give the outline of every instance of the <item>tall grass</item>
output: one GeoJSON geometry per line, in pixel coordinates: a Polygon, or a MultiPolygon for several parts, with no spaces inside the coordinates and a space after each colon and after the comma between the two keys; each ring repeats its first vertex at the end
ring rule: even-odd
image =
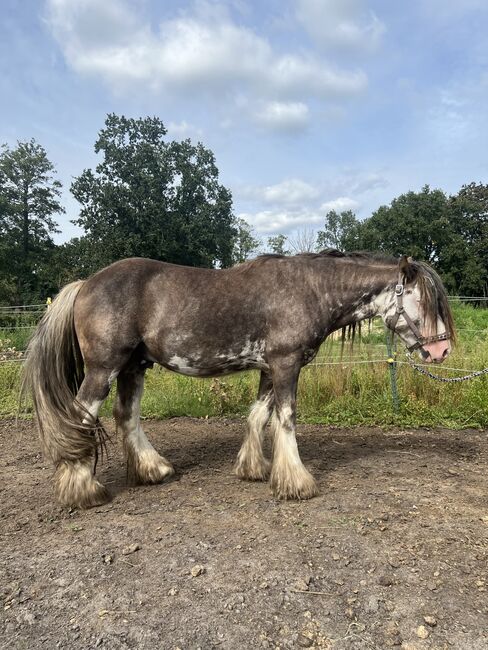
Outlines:
{"type": "MultiPolygon", "coordinates": [[[[363,328],[362,335],[352,348],[347,342],[341,357],[341,341],[331,339],[323,345],[315,363],[302,370],[299,384],[298,415],[300,421],[344,425],[366,424],[371,425],[427,426],[439,425],[454,428],[488,427],[488,376],[463,383],[443,384],[421,376],[405,363],[400,363],[397,367],[400,406],[397,412],[393,406],[385,342],[385,334],[381,327],[375,326],[370,330],[363,328]]],[[[157,367],[148,371],[142,405],[143,416],[154,418],[163,418],[187,415],[196,417],[219,416],[242,416],[246,414],[256,394],[259,376],[257,372],[242,373],[219,379],[197,379],[177,375],[157,367]]],[[[444,365],[434,368],[439,375],[452,376],[464,373],[443,368],[476,369],[488,367],[488,309],[481,309],[460,303],[454,305],[455,322],[458,328],[458,344],[444,365]]],[[[16,362],[0,363],[0,416],[16,414],[20,364],[16,362]]],[[[104,406],[102,413],[107,416],[111,411],[112,395],[104,406]]],[[[398,361],[405,361],[404,356],[399,345],[398,361]]]]}

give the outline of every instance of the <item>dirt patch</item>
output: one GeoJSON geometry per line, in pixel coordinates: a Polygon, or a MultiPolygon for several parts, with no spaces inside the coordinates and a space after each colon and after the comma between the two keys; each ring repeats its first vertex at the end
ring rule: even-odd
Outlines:
{"type": "Polygon", "coordinates": [[[304,461],[318,479],[321,495],[308,502],[276,502],[266,484],[240,482],[231,471],[244,429],[243,421],[184,419],[145,423],[150,439],[177,467],[177,480],[162,486],[128,487],[118,445],[110,446],[110,458],[97,471],[115,496],[111,504],[85,512],[64,510],[54,503],[49,478],[52,470],[42,460],[31,423],[0,422],[0,563],[1,579],[0,648],[206,649],[291,648],[458,648],[474,650],[488,648],[487,560],[488,550],[488,439],[485,431],[343,429],[318,426],[301,426],[299,444],[304,461]]]}

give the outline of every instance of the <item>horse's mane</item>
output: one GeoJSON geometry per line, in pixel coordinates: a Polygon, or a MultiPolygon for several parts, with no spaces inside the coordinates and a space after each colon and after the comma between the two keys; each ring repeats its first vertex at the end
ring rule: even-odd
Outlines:
{"type": "MultiPolygon", "coordinates": [[[[434,331],[436,330],[437,318],[441,318],[446,328],[451,334],[451,341],[455,340],[455,328],[451,309],[448,300],[447,293],[439,276],[433,268],[425,262],[409,260],[407,272],[405,278],[407,282],[416,282],[420,290],[421,302],[426,318],[430,323],[434,331]]],[[[333,248],[329,248],[318,252],[309,252],[299,253],[293,256],[287,255],[267,253],[258,256],[254,259],[244,263],[244,265],[252,265],[264,263],[269,260],[284,259],[310,259],[315,260],[335,258],[352,260],[361,263],[373,262],[381,265],[398,266],[400,259],[391,255],[379,252],[358,251],[344,252],[333,248]]]]}
{"type": "Polygon", "coordinates": [[[255,262],[264,261],[272,259],[288,259],[292,258],[299,259],[313,259],[336,258],[343,258],[357,260],[372,261],[387,264],[397,264],[398,260],[396,257],[382,253],[377,252],[359,251],[344,252],[333,248],[328,248],[317,252],[304,252],[293,255],[289,255],[269,253],[259,255],[254,259],[246,263],[251,264],[255,262]]]}

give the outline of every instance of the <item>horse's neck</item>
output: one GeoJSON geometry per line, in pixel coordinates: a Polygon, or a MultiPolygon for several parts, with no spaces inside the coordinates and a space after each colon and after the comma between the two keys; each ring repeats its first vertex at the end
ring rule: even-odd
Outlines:
{"type": "Polygon", "coordinates": [[[326,278],[327,287],[324,297],[324,311],[332,317],[334,328],[346,326],[367,318],[371,318],[380,315],[385,306],[385,302],[391,300],[388,292],[395,280],[396,268],[374,264],[355,265],[344,263],[337,265],[335,271],[326,278]]]}

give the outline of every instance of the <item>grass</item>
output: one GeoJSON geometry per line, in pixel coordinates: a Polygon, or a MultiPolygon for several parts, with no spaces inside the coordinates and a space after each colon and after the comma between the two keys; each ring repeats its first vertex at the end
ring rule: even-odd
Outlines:
{"type": "Polygon", "coordinates": [[[35,325],[30,326],[23,326],[19,329],[11,328],[5,328],[0,331],[0,355],[4,348],[10,347],[20,351],[25,350],[30,337],[35,329],[35,325]]]}
{"type": "MultiPolygon", "coordinates": [[[[347,345],[341,360],[340,342],[336,340],[327,341],[321,349],[317,359],[318,364],[330,363],[334,365],[311,365],[303,369],[300,377],[298,403],[298,417],[301,422],[353,425],[443,426],[451,428],[476,427],[488,427],[488,376],[463,383],[445,384],[425,378],[403,363],[397,366],[398,387],[400,406],[397,412],[393,407],[384,333],[380,327],[375,326],[369,332],[364,327],[360,342],[351,347],[347,345]]],[[[258,372],[249,372],[216,379],[197,379],[176,375],[157,367],[148,372],[142,406],[143,416],[154,418],[163,418],[179,416],[207,417],[214,416],[245,416],[257,392],[258,372]]],[[[457,303],[453,305],[458,334],[458,344],[445,365],[450,368],[477,369],[488,367],[488,310],[457,303]]],[[[16,413],[20,370],[20,363],[16,362],[0,363],[0,416],[10,416],[16,413]]],[[[453,376],[465,373],[446,370],[442,366],[435,369],[440,376],[453,376]]],[[[107,416],[111,411],[112,395],[104,406],[102,413],[107,416]]],[[[398,361],[405,359],[399,346],[398,361]]]]}

